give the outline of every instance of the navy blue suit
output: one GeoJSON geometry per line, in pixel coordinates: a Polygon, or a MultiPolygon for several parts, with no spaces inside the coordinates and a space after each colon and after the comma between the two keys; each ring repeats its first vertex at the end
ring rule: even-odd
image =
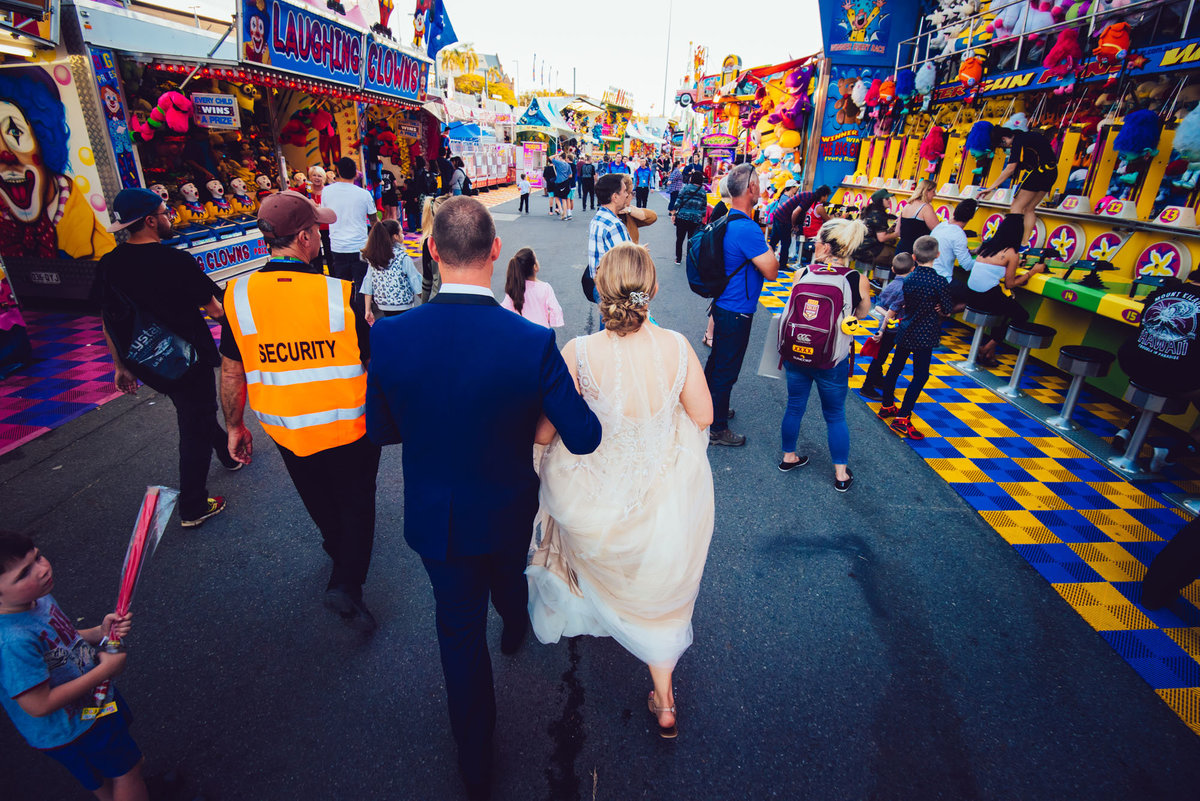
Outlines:
{"type": "Polygon", "coordinates": [[[427,304],[398,316],[379,320],[372,329],[367,396],[367,432],[380,445],[403,443],[404,491],[404,533],[407,542],[422,558],[433,586],[437,609],[437,625],[452,727],[458,745],[460,770],[469,787],[487,785],[496,708],[486,638],[488,595],[507,626],[527,626],[527,584],[523,573],[537,507],[538,479],[533,469],[532,450],[536,424],[544,411],[572,453],[591,453],[601,441],[601,424],[580,396],[556,345],[554,333],[505,309],[488,296],[443,292],[427,304]]]}

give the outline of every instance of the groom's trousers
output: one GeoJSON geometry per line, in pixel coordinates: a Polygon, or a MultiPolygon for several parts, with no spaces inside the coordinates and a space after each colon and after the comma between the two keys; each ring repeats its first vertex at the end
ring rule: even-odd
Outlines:
{"type": "Polygon", "coordinates": [[[451,556],[445,561],[422,558],[435,595],[437,629],[452,731],[457,744],[460,773],[468,787],[486,786],[490,781],[492,757],[492,739],[496,717],[496,711],[491,664],[487,643],[487,610],[489,598],[506,625],[527,625],[528,584],[525,575],[527,550],[523,547],[512,552],[477,556],[451,556]]]}

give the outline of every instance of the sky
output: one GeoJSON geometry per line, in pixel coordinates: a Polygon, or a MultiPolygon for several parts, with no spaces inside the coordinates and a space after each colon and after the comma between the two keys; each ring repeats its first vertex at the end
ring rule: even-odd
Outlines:
{"type": "MultiPolygon", "coordinates": [[[[632,94],[637,114],[662,115],[665,74],[668,117],[673,107],[674,92],[691,68],[690,44],[708,46],[708,73],[716,73],[726,54],[740,55],[744,67],[772,64],[813,54],[822,48],[817,0],[760,0],[743,4],[737,0],[606,0],[602,3],[583,4],[558,0],[526,0],[503,2],[492,0],[444,0],[459,42],[470,42],[478,53],[497,53],[507,73],[517,79],[517,92],[559,88],[599,98],[607,87],[614,86],[632,94]],[[557,70],[557,82],[541,80],[542,65],[557,70]],[[536,82],[533,75],[534,55],[539,68],[536,82]]],[[[413,0],[397,0],[389,25],[400,40],[411,42],[413,0]]],[[[234,0],[177,0],[185,9],[197,5],[201,14],[229,18],[236,5],[234,0]]],[[[377,0],[359,0],[364,16],[371,23],[378,17],[377,0]]],[[[356,0],[341,0],[348,7],[356,0]]]]}

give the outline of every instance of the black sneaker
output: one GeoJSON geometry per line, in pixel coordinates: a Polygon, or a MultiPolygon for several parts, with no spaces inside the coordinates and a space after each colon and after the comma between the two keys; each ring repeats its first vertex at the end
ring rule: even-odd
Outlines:
{"type": "Polygon", "coordinates": [[[834,487],[837,492],[846,492],[850,487],[854,479],[853,473],[847,467],[847,479],[844,481],[835,478],[834,487]]]}
{"type": "Polygon", "coordinates": [[[216,496],[207,499],[207,508],[197,517],[187,519],[183,519],[181,514],[181,526],[187,528],[199,527],[206,520],[222,512],[226,506],[226,502],[223,496],[216,496]]]}
{"type": "Polygon", "coordinates": [[[351,598],[351,611],[347,614],[340,615],[343,621],[349,627],[364,633],[371,633],[377,629],[377,622],[371,613],[360,598],[351,598]]]}
{"type": "Polygon", "coordinates": [[[865,385],[861,388],[860,393],[863,397],[876,402],[882,402],[882,392],[877,388],[871,385],[865,385]]]}
{"type": "Polygon", "coordinates": [[[351,614],[353,609],[353,600],[349,593],[341,586],[336,586],[328,588],[324,594],[323,603],[326,608],[336,613],[340,616],[346,616],[351,614]]]}
{"type": "Polygon", "coordinates": [[[735,433],[728,429],[717,432],[710,431],[709,438],[710,445],[720,445],[734,447],[744,446],[746,442],[746,437],[735,433]]]}
{"type": "Polygon", "coordinates": [[[789,462],[782,459],[777,468],[782,472],[787,472],[807,465],[809,461],[809,455],[800,455],[797,462],[789,462]]]}

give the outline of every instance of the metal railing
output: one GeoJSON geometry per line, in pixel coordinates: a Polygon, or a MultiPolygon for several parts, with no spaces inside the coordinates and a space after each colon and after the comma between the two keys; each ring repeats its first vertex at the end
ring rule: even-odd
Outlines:
{"type": "MultiPolygon", "coordinates": [[[[900,71],[901,54],[906,47],[912,48],[914,57],[921,52],[921,40],[925,39],[925,57],[907,62],[906,67],[915,70],[926,63],[937,62],[958,55],[963,55],[974,49],[999,45],[1016,40],[1016,54],[1015,63],[1019,69],[1027,37],[1035,35],[1049,35],[1066,28],[1083,26],[1084,21],[1079,19],[1051,24],[1001,39],[994,39],[979,45],[973,44],[977,31],[982,32],[989,23],[1000,17],[1004,10],[1013,6],[1028,4],[1029,0],[1015,0],[998,6],[994,4],[986,11],[927,31],[919,31],[914,37],[901,41],[896,51],[894,75],[900,71]],[[928,54],[932,41],[946,30],[955,40],[963,33],[965,23],[967,35],[965,46],[950,53],[928,54]]],[[[1087,15],[1087,32],[1081,44],[1086,59],[1088,52],[1087,45],[1096,30],[1097,22],[1112,17],[1125,17],[1138,13],[1138,9],[1164,8],[1177,4],[1178,0],[1137,0],[1120,8],[1095,11],[1087,15]]],[[[1196,0],[1188,0],[1182,23],[1182,31],[1185,36],[1192,21],[1196,0]]],[[[926,21],[922,17],[920,25],[924,26],[926,21]]]]}

